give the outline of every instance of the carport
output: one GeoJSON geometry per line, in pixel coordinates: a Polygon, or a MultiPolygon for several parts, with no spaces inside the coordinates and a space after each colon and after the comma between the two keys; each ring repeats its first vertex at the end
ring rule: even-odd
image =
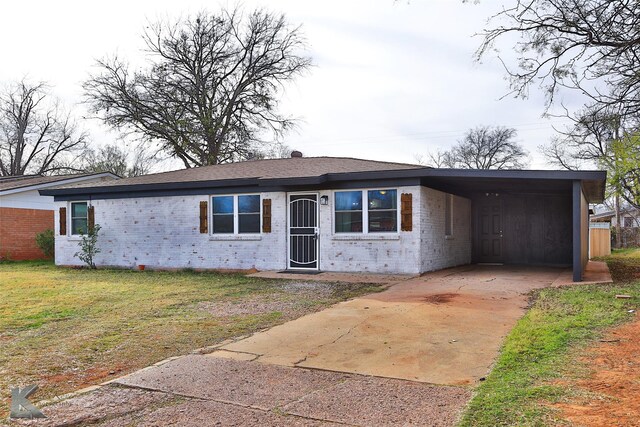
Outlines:
{"type": "Polygon", "coordinates": [[[422,185],[468,198],[472,201],[472,259],[473,263],[502,264],[520,264],[546,266],[572,266],[574,282],[581,281],[588,260],[589,234],[589,204],[602,202],[604,198],[606,171],[486,170],[431,169],[423,172],[421,179],[422,185]]]}
{"type": "Polygon", "coordinates": [[[589,205],[603,202],[605,195],[606,172],[595,170],[576,171],[540,170],[484,170],[430,168],[326,174],[317,188],[339,188],[346,180],[356,187],[373,179],[388,185],[420,185],[471,199],[472,211],[469,220],[472,225],[472,263],[572,267],[574,282],[581,281],[588,261],[589,235],[589,205]]]}

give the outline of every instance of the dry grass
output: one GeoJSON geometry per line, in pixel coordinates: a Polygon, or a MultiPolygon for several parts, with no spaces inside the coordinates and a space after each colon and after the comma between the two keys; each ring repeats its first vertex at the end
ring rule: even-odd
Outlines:
{"type": "Polygon", "coordinates": [[[0,417],[7,413],[10,386],[40,385],[35,400],[48,398],[101,382],[143,367],[163,359],[281,323],[289,318],[317,310],[339,301],[381,289],[375,285],[333,284],[330,292],[291,294],[290,282],[250,278],[242,275],[186,272],[146,272],[118,270],[76,270],[57,268],[50,263],[36,262],[0,263],[0,391],[0,417]],[[200,306],[207,303],[240,305],[255,300],[284,301],[288,303],[273,306],[274,310],[260,310],[239,314],[202,310],[200,306]]]}

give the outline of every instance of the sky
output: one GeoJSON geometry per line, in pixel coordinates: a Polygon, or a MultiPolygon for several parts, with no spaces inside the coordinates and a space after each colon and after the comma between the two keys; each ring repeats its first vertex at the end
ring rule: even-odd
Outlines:
{"type": "MultiPolygon", "coordinates": [[[[412,163],[431,152],[448,149],[464,136],[466,129],[482,125],[498,125],[516,128],[518,140],[531,155],[531,169],[551,169],[537,148],[549,140],[566,121],[543,117],[545,106],[543,91],[533,87],[527,100],[504,97],[508,90],[504,69],[493,52],[480,63],[474,61],[473,54],[482,40],[476,34],[486,27],[486,19],[500,9],[502,2],[497,0],[464,3],[460,0],[325,0],[321,1],[279,0],[262,1],[246,0],[239,4],[246,10],[258,7],[285,14],[290,23],[302,27],[314,65],[307,74],[287,86],[280,103],[281,112],[299,119],[298,127],[284,138],[285,143],[309,156],[343,156],[412,163]]],[[[174,0],[89,2],[85,1],[22,1],[1,2],[0,10],[0,84],[18,80],[25,76],[32,81],[48,81],[56,95],[79,117],[88,117],[82,98],[81,84],[95,68],[95,60],[115,53],[135,63],[143,63],[141,34],[146,23],[160,18],[185,16],[203,10],[217,11],[221,6],[231,8],[239,3],[229,2],[174,0]]],[[[117,141],[118,135],[94,119],[79,119],[98,145],[117,141]]],[[[501,53],[508,62],[516,57],[508,45],[514,40],[506,40],[501,53]]],[[[559,97],[570,109],[579,106],[579,99],[559,97]]]]}

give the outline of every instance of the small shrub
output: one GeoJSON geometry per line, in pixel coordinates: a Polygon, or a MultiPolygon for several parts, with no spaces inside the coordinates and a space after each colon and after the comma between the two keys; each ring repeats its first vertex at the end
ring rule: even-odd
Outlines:
{"type": "Polygon", "coordinates": [[[87,234],[82,234],[82,237],[79,243],[80,251],[75,253],[74,256],[77,257],[86,264],[89,268],[94,269],[96,268],[95,261],[95,256],[101,252],[97,245],[99,233],[101,227],[97,223],[92,227],[90,227],[87,234]]]}
{"type": "Polygon", "coordinates": [[[46,258],[53,258],[55,251],[55,239],[54,232],[51,228],[37,234],[35,238],[37,246],[39,247],[44,254],[46,258]]]}

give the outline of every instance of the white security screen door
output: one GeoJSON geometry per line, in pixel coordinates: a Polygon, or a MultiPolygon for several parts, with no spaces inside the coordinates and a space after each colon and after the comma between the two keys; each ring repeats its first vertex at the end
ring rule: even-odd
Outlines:
{"type": "Polygon", "coordinates": [[[289,263],[288,268],[295,269],[318,269],[318,211],[317,194],[291,194],[289,197],[289,242],[288,246],[289,256],[289,263]]]}

